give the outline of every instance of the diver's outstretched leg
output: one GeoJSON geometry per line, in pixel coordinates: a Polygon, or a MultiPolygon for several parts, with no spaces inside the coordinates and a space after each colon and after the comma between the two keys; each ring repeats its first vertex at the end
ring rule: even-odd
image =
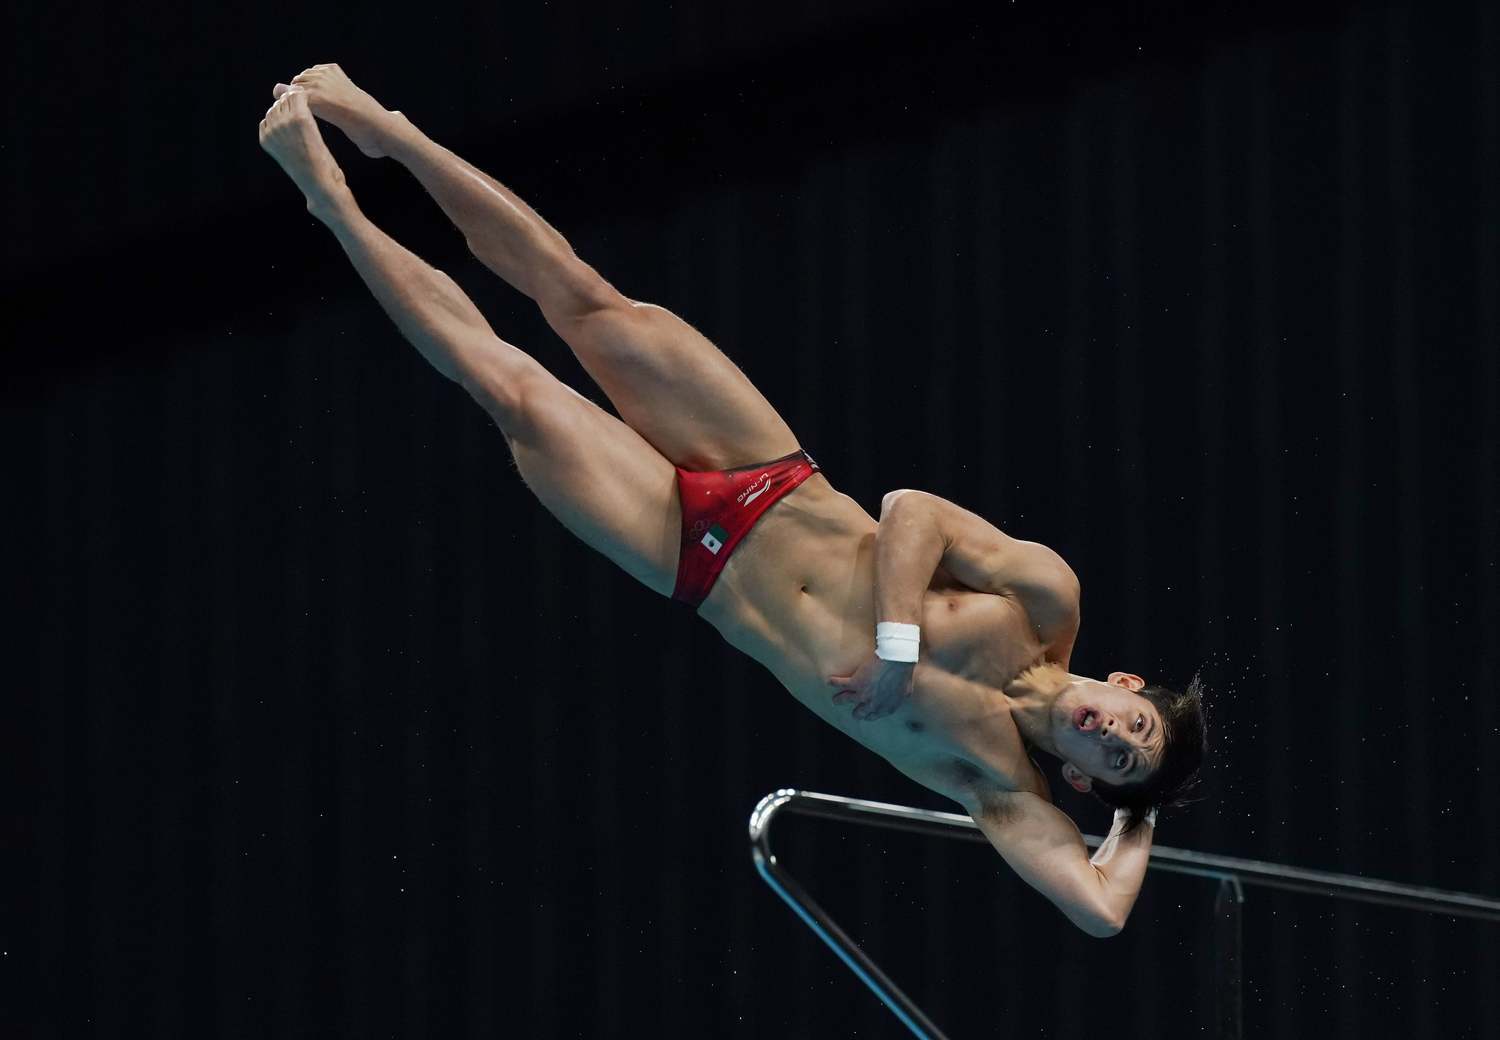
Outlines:
{"type": "Polygon", "coordinates": [[[322,138],[300,89],[283,93],[260,126],[260,141],[305,193],[308,210],[334,232],[356,269],[399,329],[442,374],[464,386],[502,428],[525,482],[547,508],[577,536],[659,594],[672,595],[681,535],[681,511],[674,467],[632,429],[556,379],[532,357],[496,336],[475,306],[450,277],[434,269],[382,232],[361,213],[322,138]]]}
{"type": "Polygon", "coordinates": [[[688,469],[716,469],[765,461],[787,455],[800,446],[791,429],[744,373],[701,333],[667,309],[627,299],[579,257],[563,237],[502,184],[425,136],[402,113],[385,110],[335,65],[319,65],[292,77],[292,84],[308,91],[312,112],[342,128],[367,155],[392,155],[412,172],[464,234],[472,251],[486,266],[539,305],[550,325],[566,342],[624,419],[667,459],[688,469]]]}

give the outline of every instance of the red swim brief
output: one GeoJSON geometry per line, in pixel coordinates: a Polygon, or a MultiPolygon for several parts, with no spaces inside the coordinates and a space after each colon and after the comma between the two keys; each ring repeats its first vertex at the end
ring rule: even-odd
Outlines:
{"type": "Polygon", "coordinates": [[[705,600],[734,549],[768,508],[820,469],[811,456],[801,449],[777,460],[719,471],[697,472],[676,468],[682,508],[683,537],[673,599],[696,608],[705,600]]]}

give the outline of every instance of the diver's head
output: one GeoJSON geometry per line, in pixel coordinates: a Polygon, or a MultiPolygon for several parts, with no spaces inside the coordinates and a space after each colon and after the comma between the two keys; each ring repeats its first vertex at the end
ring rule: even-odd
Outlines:
{"type": "Polygon", "coordinates": [[[1128,809],[1130,816],[1127,830],[1133,829],[1151,808],[1180,804],[1190,795],[1207,749],[1201,682],[1195,677],[1182,694],[1161,686],[1148,686],[1139,676],[1115,671],[1106,681],[1078,678],[1059,693],[1052,710],[1052,735],[1057,754],[1063,759],[1063,776],[1076,790],[1093,793],[1111,807],[1128,809]]]}

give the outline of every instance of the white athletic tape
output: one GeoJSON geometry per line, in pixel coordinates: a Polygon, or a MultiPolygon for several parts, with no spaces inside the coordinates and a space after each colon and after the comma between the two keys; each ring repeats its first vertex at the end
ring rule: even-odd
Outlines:
{"type": "Polygon", "coordinates": [[[920,629],[919,625],[891,622],[878,622],[876,629],[876,655],[883,660],[897,662],[917,662],[920,639],[920,629]]]}

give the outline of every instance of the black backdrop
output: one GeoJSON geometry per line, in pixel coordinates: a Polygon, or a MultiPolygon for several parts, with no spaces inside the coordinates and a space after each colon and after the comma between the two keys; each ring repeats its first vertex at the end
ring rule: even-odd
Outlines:
{"type": "MultiPolygon", "coordinates": [[[[1162,843],[1495,894],[1500,851],[1496,625],[1500,18],[1490,3],[1203,11],[1198,5],[938,5],[889,2],[818,6],[241,8],[15,4],[5,8],[5,438],[13,490],[9,861],[29,867],[6,897],[4,973],[31,998],[7,1006],[6,1023],[45,1036],[899,1036],[899,1027],[753,875],[744,822],[759,795],[785,785],[951,809],[817,722],[688,612],[650,594],[582,547],[530,499],[486,417],[408,348],[255,138],[272,83],[328,60],[535,204],[625,293],[671,306],[715,338],[776,403],[835,484],[874,511],[886,489],[929,489],[1064,553],[1083,579],[1085,620],[1074,667],[1179,682],[1204,669],[1216,747],[1206,802],[1162,819],[1162,843]]],[[[983,849],[790,821],[779,843],[788,861],[952,1036],[1190,1035],[1211,1027],[1209,883],[1153,876],[1124,935],[1100,944],[1074,931],[983,849]]],[[[1493,927],[1251,893],[1246,1035],[1500,1036],[1493,927]]],[[[371,218],[468,289],[499,331],[602,404],[605,399],[526,303],[482,269],[416,182],[329,137],[371,218]]],[[[1087,831],[1108,826],[1101,806],[1068,800],[1087,831]]]]}

